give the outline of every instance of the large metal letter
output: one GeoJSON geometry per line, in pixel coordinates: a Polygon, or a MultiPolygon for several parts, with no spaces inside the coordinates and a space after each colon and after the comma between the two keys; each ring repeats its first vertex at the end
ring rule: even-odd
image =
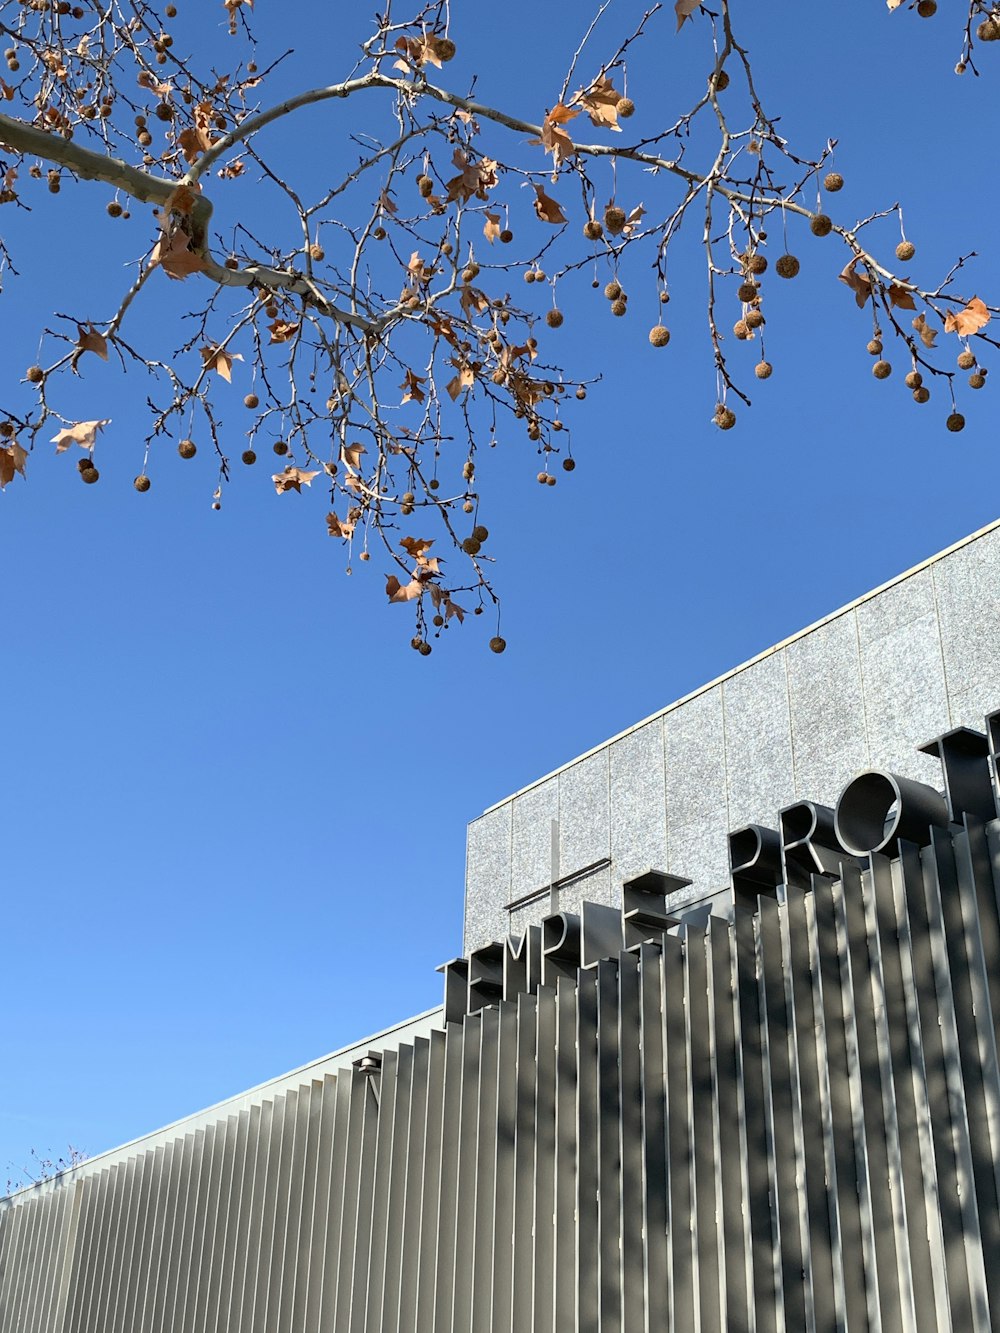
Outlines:
{"type": "Polygon", "coordinates": [[[838,875],[840,862],[844,854],[836,834],[834,812],[832,808],[809,801],[801,801],[781,809],[779,816],[785,882],[804,888],[809,888],[812,874],[838,875]]]}
{"type": "Polygon", "coordinates": [[[666,913],[666,896],[690,885],[690,880],[654,869],[650,869],[622,884],[622,916],[625,948],[631,948],[649,940],[658,941],[678,921],[666,913]]]}
{"type": "Polygon", "coordinates": [[[781,839],[775,830],[759,825],[751,824],[729,833],[729,853],[732,882],[735,897],[746,901],[751,907],[755,907],[757,895],[761,893],[774,894],[776,888],[782,881],[781,839]]]}
{"type": "Polygon", "coordinates": [[[990,772],[990,749],[986,736],[970,728],[960,726],[918,747],[920,751],[939,758],[942,765],[947,800],[951,822],[961,825],[965,813],[985,823],[996,817],[996,808],[990,772]]]}
{"type": "Polygon", "coordinates": [[[468,1008],[470,1013],[499,1002],[503,994],[503,962],[504,946],[498,942],[493,942],[472,952],[469,957],[468,996],[468,1008]]]}
{"type": "Polygon", "coordinates": [[[520,993],[535,994],[541,979],[541,928],[536,925],[529,925],[521,937],[508,936],[505,942],[503,960],[503,1000],[510,1000],[520,993]]]}
{"type": "Polygon", "coordinates": [[[931,841],[931,827],[946,828],[949,822],[947,805],[941,794],[927,785],[881,770],[866,770],[855,777],[842,792],[836,808],[835,825],[839,840],[849,852],[861,856],[877,851],[889,856],[896,855],[899,841],[904,840],[924,847],[931,841]]]}
{"type": "Polygon", "coordinates": [[[546,918],[542,924],[542,985],[554,985],[559,977],[565,977],[575,981],[580,967],[580,917],[573,913],[561,912],[546,918]]]}

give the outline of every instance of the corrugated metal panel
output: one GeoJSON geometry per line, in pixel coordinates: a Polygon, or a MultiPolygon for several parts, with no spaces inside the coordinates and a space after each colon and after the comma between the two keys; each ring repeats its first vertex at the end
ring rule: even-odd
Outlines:
{"type": "Polygon", "coordinates": [[[0,1209],[0,1333],[523,1333],[766,1330],[981,1330],[1000,1328],[1000,1065],[1000,824],[967,824],[919,848],[903,843],[896,857],[844,863],[839,876],[762,894],[742,885],[734,919],[681,928],[551,984],[486,1007],[363,1068],[328,1075],[105,1168],[15,1196],[0,1209]]]}

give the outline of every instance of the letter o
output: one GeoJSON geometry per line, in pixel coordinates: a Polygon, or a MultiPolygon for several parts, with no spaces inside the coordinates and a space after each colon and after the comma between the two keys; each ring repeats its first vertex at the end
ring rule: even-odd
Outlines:
{"type": "Polygon", "coordinates": [[[941,794],[927,785],[881,770],[867,770],[857,775],[843,791],[837,804],[835,819],[836,834],[842,846],[853,855],[866,855],[872,851],[895,855],[900,839],[924,846],[930,842],[932,827],[946,828],[948,824],[948,808],[941,794]]]}

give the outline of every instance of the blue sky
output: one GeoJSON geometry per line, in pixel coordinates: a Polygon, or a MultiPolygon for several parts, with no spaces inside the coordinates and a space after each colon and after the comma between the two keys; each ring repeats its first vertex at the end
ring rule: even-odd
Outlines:
{"type": "MultiPolygon", "coordinates": [[[[487,805],[998,516],[996,389],[965,395],[966,431],[949,435],[943,398],[918,408],[900,382],[872,379],[865,318],[836,279],[846,255],[789,222],[802,277],[770,295],[769,354],[776,371],[727,435],[713,428],[714,388],[694,246],[676,248],[670,348],[649,348],[647,312],[611,321],[585,278],[563,294],[565,360],[604,376],[572,421],[577,470],[552,489],[535,484],[536,461],[522,440],[506,441],[480,470],[509,650],[496,658],[474,620],[422,658],[410,651],[405,609],[385,606],[379,562],[345,577],[343,555],[324,533],[322,496],[275,496],[238,475],[220,513],[210,511],[211,472],[198,461],[162,467],[148,496],[133,493],[143,427],[135,395],[95,363],[78,389],[80,412],[114,418],[113,448],[130,460],[84,488],[67,460],[40,454],[0,498],[4,602],[4,925],[0,979],[0,1168],[70,1144],[96,1153],[438,1002],[436,965],[460,949],[465,824],[487,805]]],[[[758,85],[803,153],[837,136],[838,218],[851,220],[899,200],[926,273],[941,274],[959,253],[981,252],[964,291],[996,301],[1000,286],[995,237],[1000,191],[988,148],[997,102],[994,49],[983,48],[984,78],[954,77],[959,31],[863,0],[845,18],[785,2],[751,7],[758,85]]],[[[1,402],[33,357],[38,330],[53,311],[79,308],[90,266],[118,244],[101,186],[77,185],[53,201],[40,190],[19,256],[26,277],[5,282],[1,402]]],[[[478,95],[536,120],[554,100],[583,25],[569,10],[512,0],[500,10],[456,0],[452,31],[459,53],[446,75],[459,88],[479,70],[478,95]]],[[[676,35],[666,14],[630,66],[629,90],[643,117],[679,111],[709,69],[703,18],[676,35]]],[[[287,77],[312,84],[346,73],[369,7],[353,4],[315,26],[316,5],[285,5],[302,29],[280,31],[269,0],[258,0],[262,32],[296,49],[287,77]]],[[[345,110],[310,111],[288,152],[336,160],[345,110]]],[[[640,10],[621,2],[604,19],[610,43],[640,10]]],[[[641,182],[647,208],[666,197],[660,180],[641,182]]]]}

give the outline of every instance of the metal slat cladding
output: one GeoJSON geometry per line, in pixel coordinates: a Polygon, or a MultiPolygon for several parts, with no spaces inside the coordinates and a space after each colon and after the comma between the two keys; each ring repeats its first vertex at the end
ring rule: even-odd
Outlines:
{"type": "Polygon", "coordinates": [[[600,1301],[598,1252],[599,1232],[598,1199],[599,1183],[598,1131],[600,1112],[598,1101],[598,995],[596,970],[589,969],[580,973],[576,989],[577,1018],[576,1031],[577,1065],[576,1098],[577,1123],[576,1144],[577,1167],[576,1174],[576,1322],[574,1326],[582,1333],[596,1333],[599,1327],[600,1301]]]}
{"type": "Polygon", "coordinates": [[[636,951],[620,954],[618,970],[617,1021],[619,1101],[618,1146],[621,1182],[620,1197],[621,1206],[620,1283],[623,1333],[645,1333],[645,1269],[643,1249],[643,1210],[642,1089],[640,1043],[640,960],[636,951]]]}
{"type": "Polygon", "coordinates": [[[718,1164],[719,1154],[719,1134],[714,1037],[709,999],[709,980],[706,927],[701,923],[684,928],[684,989],[689,1067],[693,1164],[695,1189],[694,1204],[698,1259],[699,1315],[701,1333],[720,1333],[725,1325],[725,1293],[724,1266],[720,1252],[722,1211],[718,1164]]]}

